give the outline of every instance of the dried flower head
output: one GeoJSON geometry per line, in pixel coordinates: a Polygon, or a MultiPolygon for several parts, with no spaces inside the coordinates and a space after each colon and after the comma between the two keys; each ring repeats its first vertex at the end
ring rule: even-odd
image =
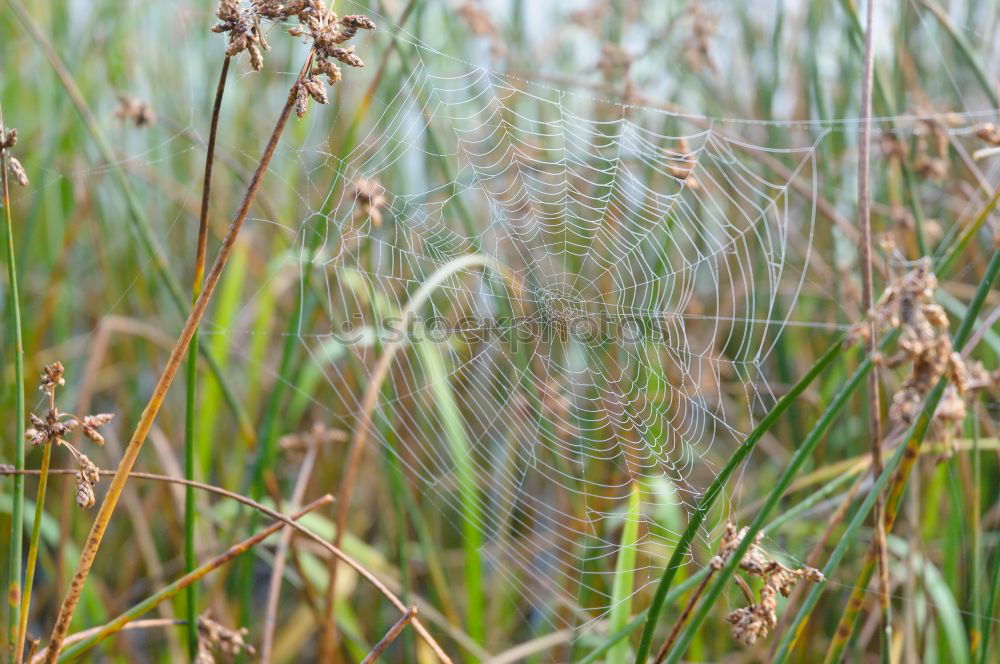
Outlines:
{"type": "Polygon", "coordinates": [[[95,415],[87,415],[82,420],[82,430],[84,435],[89,439],[95,443],[102,446],[104,445],[104,439],[97,429],[111,421],[115,415],[110,413],[104,413],[95,415]]]}
{"type": "MultiPolygon", "coordinates": [[[[961,355],[953,351],[948,318],[942,307],[934,302],[937,280],[931,269],[930,259],[924,259],[908,272],[894,279],[869,314],[878,329],[900,329],[898,352],[884,362],[890,368],[910,364],[910,371],[892,398],[889,413],[890,420],[897,425],[908,426],[919,414],[928,394],[942,378],[948,379],[949,383],[935,413],[935,420],[946,425],[961,421],[966,412],[965,395],[972,387],[979,387],[961,355]]],[[[849,337],[854,340],[868,337],[868,324],[863,322],[853,327],[849,337]]]]}
{"type": "Polygon", "coordinates": [[[949,146],[948,128],[943,120],[935,116],[921,118],[915,130],[917,138],[914,165],[914,170],[921,178],[936,180],[941,180],[947,175],[949,166],[948,154],[949,146]]]}
{"type": "Polygon", "coordinates": [[[697,165],[696,154],[691,150],[687,141],[685,138],[680,138],[677,142],[676,151],[668,151],[666,155],[673,163],[669,163],[665,168],[666,172],[672,177],[684,183],[687,188],[694,190],[700,189],[700,182],[692,175],[697,165]]]}
{"type": "Polygon", "coordinates": [[[60,362],[55,362],[45,367],[41,375],[39,388],[48,395],[49,408],[44,419],[33,413],[28,414],[31,425],[25,432],[25,438],[32,445],[53,444],[65,447],[72,453],[79,467],[76,477],[77,492],[76,497],[78,505],[85,509],[92,507],[96,501],[94,489],[100,479],[99,469],[89,458],[65,439],[69,433],[81,428],[85,436],[92,441],[103,445],[104,439],[97,429],[109,423],[113,418],[113,414],[107,413],[85,416],[81,418],[73,414],[60,412],[55,402],[57,388],[65,384],[64,369],[60,362]]]}
{"type": "Polygon", "coordinates": [[[371,219],[372,224],[377,228],[382,225],[382,210],[385,206],[386,202],[385,190],[377,180],[366,178],[359,178],[352,182],[351,193],[357,205],[355,212],[356,218],[366,217],[371,219]]]}
{"type": "Polygon", "coordinates": [[[977,126],[974,130],[975,136],[984,142],[991,146],[1000,147],[1000,129],[992,123],[984,123],[977,126]]]}
{"type": "Polygon", "coordinates": [[[341,46],[356,35],[359,30],[374,30],[376,26],[370,18],[360,15],[350,15],[338,18],[336,14],[327,10],[322,0],[307,0],[303,9],[296,13],[300,24],[289,29],[291,35],[304,37],[310,41],[314,50],[314,60],[312,69],[297,85],[295,92],[295,110],[298,117],[303,117],[307,111],[310,97],[319,104],[327,104],[328,98],[324,85],[319,77],[326,76],[328,84],[334,85],[342,79],[342,72],[333,59],[351,67],[364,67],[364,62],[355,54],[353,46],[341,46]]]}
{"type": "Polygon", "coordinates": [[[292,14],[284,15],[274,7],[278,3],[254,1],[244,5],[237,0],[220,0],[216,13],[221,22],[212,27],[212,31],[218,33],[227,33],[229,37],[225,54],[229,57],[233,57],[244,51],[248,52],[252,70],[259,71],[263,68],[262,50],[267,51],[269,47],[261,22],[261,18],[269,18],[273,15],[283,20],[292,14]]]}
{"type": "Polygon", "coordinates": [[[197,653],[194,661],[198,664],[215,664],[214,652],[230,658],[238,656],[242,653],[255,654],[255,649],[244,641],[248,631],[245,627],[238,630],[230,629],[215,621],[207,612],[198,617],[197,622],[198,637],[197,642],[197,653]]]}
{"type": "Polygon", "coordinates": [[[77,505],[82,509],[91,509],[96,503],[96,495],[92,484],[87,481],[82,470],[77,472],[75,476],[77,489],[76,496],[77,505]]]}
{"type": "Polygon", "coordinates": [[[6,168],[11,177],[22,187],[27,187],[29,183],[26,173],[22,165],[18,159],[10,154],[10,148],[14,147],[17,143],[18,135],[16,128],[12,128],[4,131],[0,128],[0,154],[5,154],[7,158],[6,168]]]}
{"type": "Polygon", "coordinates": [[[27,187],[29,183],[25,170],[17,158],[10,156],[8,163],[8,171],[20,187],[27,187]]]}
{"type": "Polygon", "coordinates": [[[114,114],[117,119],[124,121],[130,121],[137,127],[148,127],[156,124],[156,115],[151,106],[147,103],[135,97],[121,93],[118,97],[119,101],[119,105],[114,114]]]}
{"type": "Polygon", "coordinates": [[[716,17],[706,12],[701,3],[694,3],[689,10],[690,21],[690,33],[683,43],[682,48],[682,54],[689,67],[696,72],[707,68],[712,74],[717,74],[718,70],[711,53],[711,41],[717,30],[717,21],[716,17]]]}
{"type": "Polygon", "coordinates": [[[5,132],[0,131],[0,148],[7,149],[14,147],[17,143],[18,137],[17,128],[12,128],[5,132]]]}
{"type": "Polygon", "coordinates": [[[64,372],[64,368],[61,362],[57,361],[44,367],[40,382],[39,389],[47,394],[51,399],[54,395],[56,388],[65,385],[64,372]]]}
{"type": "MultiPolygon", "coordinates": [[[[729,613],[726,619],[732,626],[732,637],[748,646],[765,637],[777,624],[777,595],[788,596],[796,583],[803,579],[813,582],[825,581],[825,577],[819,570],[806,566],[796,569],[789,568],[769,556],[760,546],[764,533],[759,531],[738,565],[749,575],[764,578],[764,584],[760,591],[760,602],[753,602],[751,597],[749,606],[737,609],[729,613]]],[[[709,562],[710,567],[717,570],[723,567],[727,558],[732,554],[745,538],[749,529],[745,527],[739,530],[731,522],[726,524],[717,554],[709,562]]]]}

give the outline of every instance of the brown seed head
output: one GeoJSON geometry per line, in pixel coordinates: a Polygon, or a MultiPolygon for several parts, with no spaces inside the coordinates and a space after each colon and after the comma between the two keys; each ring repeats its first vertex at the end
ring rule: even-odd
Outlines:
{"type": "Polygon", "coordinates": [[[976,127],[974,131],[975,135],[981,140],[991,146],[1000,146],[1000,128],[991,123],[984,123],[976,127]]]}
{"type": "Polygon", "coordinates": [[[96,504],[96,496],[92,484],[88,482],[82,470],[75,475],[77,488],[76,497],[76,502],[81,509],[90,509],[96,504]]]}
{"type": "Polygon", "coordinates": [[[235,630],[226,627],[210,618],[207,612],[198,617],[197,622],[198,637],[197,642],[197,662],[215,662],[212,652],[217,652],[228,657],[236,657],[243,653],[254,654],[256,650],[244,640],[249,632],[246,628],[235,630]]]}
{"type": "Polygon", "coordinates": [[[16,145],[18,136],[16,128],[12,128],[0,136],[0,147],[5,149],[14,147],[16,145]]]}
{"type": "Polygon", "coordinates": [[[376,30],[376,25],[372,20],[366,16],[362,15],[347,15],[339,19],[339,23],[346,28],[370,30],[376,30]]]}
{"type": "Polygon", "coordinates": [[[22,187],[26,187],[29,185],[29,181],[21,164],[17,158],[10,156],[8,163],[8,171],[17,183],[22,187]]]}

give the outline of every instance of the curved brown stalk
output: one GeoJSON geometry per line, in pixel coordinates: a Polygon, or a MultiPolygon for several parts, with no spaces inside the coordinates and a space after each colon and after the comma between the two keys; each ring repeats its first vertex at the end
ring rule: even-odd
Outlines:
{"type": "Polygon", "coordinates": [[[68,650],[63,656],[67,659],[75,659],[95,646],[104,639],[116,633],[128,623],[175,596],[202,578],[253,548],[283,527],[285,521],[294,521],[319,508],[332,502],[334,497],[327,493],[290,516],[285,516],[251,536],[229,547],[225,551],[164,587],[104,625],[94,634],[78,645],[68,650]]]}
{"type": "Polygon", "coordinates": [[[231,223],[213,264],[205,279],[204,285],[177,339],[159,379],[134,431],[82,550],[78,564],[59,612],[51,637],[45,662],[54,664],[67,633],[85,582],[122,491],[155,418],[178,371],[193,337],[235,246],[236,240],[257,194],[285,126],[291,114],[299,81],[311,65],[312,57],[311,53],[290,90],[287,99],[266,145],[251,182],[231,223]]]}
{"type": "MultiPolygon", "coordinates": [[[[368,433],[383,384],[388,375],[394,358],[405,346],[406,340],[402,339],[386,346],[367,383],[355,425],[339,489],[334,538],[334,545],[339,547],[346,529],[350,503],[364,451],[367,445],[368,433]]],[[[400,329],[406,330],[421,307],[440,283],[449,276],[466,269],[477,267],[488,267],[502,271],[495,261],[481,254],[469,254],[451,260],[431,275],[411,297],[400,313],[400,329]]],[[[320,652],[322,661],[331,661],[336,640],[336,635],[333,618],[338,561],[334,557],[330,562],[324,620],[324,628],[320,652]]]]}
{"type": "MultiPolygon", "coordinates": [[[[191,485],[202,490],[236,500],[294,529],[320,546],[353,569],[381,593],[403,614],[409,609],[389,588],[370,571],[326,539],[277,511],[242,495],[219,487],[195,481],[143,472],[131,472],[130,477],[141,479],[191,485]]],[[[453,661],[450,658],[418,619],[414,618],[414,628],[440,661],[449,664],[453,661]]],[[[36,470],[16,470],[9,466],[0,466],[0,475],[36,475],[40,472],[36,470]]],[[[75,475],[76,471],[71,469],[55,469],[49,471],[49,475],[75,475]]],[[[114,476],[116,472],[108,471],[101,471],[102,476],[114,476]]]]}
{"type": "Polygon", "coordinates": [[[692,613],[693,609],[715,571],[715,567],[710,567],[708,572],[703,578],[689,599],[684,609],[678,618],[665,641],[658,651],[654,661],[657,664],[663,661],[666,655],[673,645],[683,626],[692,613]]]}

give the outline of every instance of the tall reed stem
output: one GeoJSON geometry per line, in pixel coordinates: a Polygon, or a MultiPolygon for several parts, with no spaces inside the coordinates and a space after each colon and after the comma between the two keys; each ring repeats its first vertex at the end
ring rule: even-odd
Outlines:
{"type": "MultiPolygon", "coordinates": [[[[14,465],[16,469],[25,469],[25,411],[23,346],[12,218],[10,202],[7,163],[8,157],[6,149],[0,149],[0,175],[5,226],[4,241],[8,281],[9,325],[13,339],[15,408],[11,416],[15,419],[14,432],[14,465]]],[[[21,574],[23,531],[24,477],[16,477],[12,493],[11,526],[8,562],[8,644],[14,644],[17,639],[21,598],[21,574]]],[[[0,106],[0,135],[5,131],[2,110],[0,106]]]]}
{"type": "MultiPolygon", "coordinates": [[[[859,141],[858,198],[858,211],[861,236],[860,257],[862,280],[862,299],[864,311],[869,312],[873,307],[870,171],[870,151],[873,75],[873,17],[875,0],[867,0],[864,39],[864,58],[861,101],[861,119],[859,141]]],[[[876,494],[874,511],[875,531],[875,541],[879,574],[879,601],[882,632],[880,650],[883,662],[887,662],[891,639],[888,560],[885,526],[884,504],[882,494],[876,494]]],[[[873,477],[877,478],[884,471],[881,446],[881,415],[878,368],[876,363],[868,375],[869,432],[871,443],[873,477]]],[[[877,347],[877,331],[874,319],[869,317],[867,350],[871,355],[877,347]]]]}
{"type": "Polygon", "coordinates": [[[293,84],[246,192],[225,236],[214,262],[205,279],[204,286],[196,301],[168,358],[167,362],[123,455],[82,551],[77,567],[59,612],[51,637],[45,663],[54,664],[67,633],[74,612],[105,532],[132,468],[177,372],[234,248],[237,237],[246,219],[294,106],[297,87],[302,77],[312,64],[312,53],[293,84]]]}
{"type": "MultiPolygon", "coordinates": [[[[216,91],[206,152],[192,292],[192,302],[196,302],[201,291],[207,254],[208,220],[211,192],[211,183],[219,117],[231,58],[225,55],[216,91]]],[[[199,350],[199,334],[196,328],[188,352],[186,376],[185,431],[184,467],[186,479],[193,480],[195,476],[197,362],[199,350]]],[[[185,571],[191,572],[197,564],[195,548],[196,509],[194,488],[188,485],[185,490],[185,571]]],[[[195,582],[186,587],[186,629],[189,655],[193,658],[197,651],[197,587],[195,582]]]]}
{"type": "Polygon", "coordinates": [[[36,500],[34,510],[33,522],[27,561],[24,586],[20,609],[20,617],[14,654],[14,663],[18,664],[22,661],[26,636],[28,615],[29,611],[34,577],[39,547],[41,525],[44,508],[53,442],[46,442],[43,446],[36,500]]]}

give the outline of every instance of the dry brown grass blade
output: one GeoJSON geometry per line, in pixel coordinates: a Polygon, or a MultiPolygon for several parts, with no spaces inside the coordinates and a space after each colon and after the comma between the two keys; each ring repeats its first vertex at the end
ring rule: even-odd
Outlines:
{"type": "MultiPolygon", "coordinates": [[[[94,647],[102,640],[116,633],[135,618],[176,596],[183,590],[215,570],[227,564],[262,542],[283,527],[288,520],[293,522],[311,512],[332,502],[332,495],[327,494],[308,504],[291,516],[282,516],[273,523],[247,538],[229,547],[223,552],[155,593],[146,599],[99,628],[96,634],[90,637],[88,644],[81,644],[70,657],[76,657],[94,647]]],[[[46,653],[45,660],[52,656],[51,650],[46,653]]]]}
{"type": "MultiPolygon", "coordinates": [[[[267,662],[271,660],[281,587],[288,550],[293,534],[292,529],[285,529],[282,534],[275,555],[265,612],[264,631],[261,643],[260,656],[262,662],[267,662]]],[[[291,500],[292,507],[300,504],[303,499],[314,467],[318,452],[319,442],[315,440],[311,440],[305,457],[300,468],[291,500]]]]}
{"type": "MultiPolygon", "coordinates": [[[[185,624],[183,621],[166,619],[159,618],[133,621],[122,627],[122,631],[127,631],[147,629],[154,629],[162,627],[167,627],[185,624]]],[[[98,633],[102,628],[102,626],[98,626],[69,635],[64,642],[68,646],[88,638],[98,633]]],[[[40,651],[31,655],[28,659],[33,664],[42,661],[47,651],[45,648],[40,651]]]]}
{"type": "MultiPolygon", "coordinates": [[[[191,480],[142,472],[131,472],[131,478],[168,482],[187,485],[238,501],[259,511],[263,514],[279,521],[297,531],[352,568],[390,601],[401,613],[407,611],[408,607],[377,577],[373,573],[321,536],[275,510],[242,495],[219,487],[191,480]]],[[[413,618],[414,628],[440,661],[449,664],[453,662],[418,618],[413,618]]],[[[37,470],[16,471],[8,466],[0,466],[0,476],[17,474],[32,475],[38,474],[37,470]]],[[[73,475],[77,471],[69,469],[50,470],[50,475],[73,475]]],[[[102,476],[115,476],[113,471],[101,471],[102,476]]]]}

